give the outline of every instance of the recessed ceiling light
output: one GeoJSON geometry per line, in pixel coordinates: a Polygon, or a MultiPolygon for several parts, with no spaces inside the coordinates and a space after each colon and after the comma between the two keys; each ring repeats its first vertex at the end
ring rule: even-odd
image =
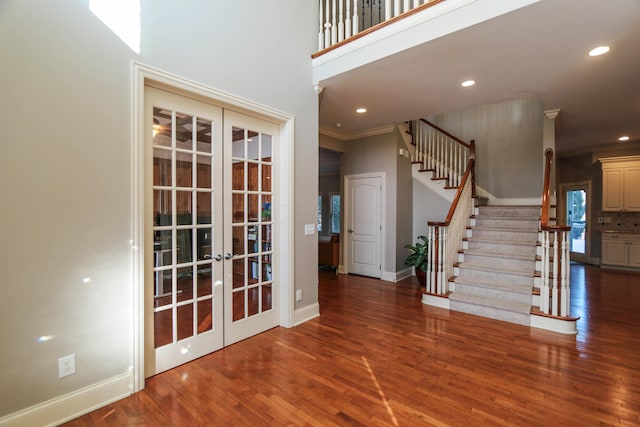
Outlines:
{"type": "Polygon", "coordinates": [[[610,46],[599,46],[589,51],[588,55],[591,56],[599,56],[609,52],[610,48],[610,46]]]}
{"type": "Polygon", "coordinates": [[[472,86],[476,84],[476,81],[472,80],[468,80],[461,83],[462,88],[463,87],[468,87],[472,86]]]}
{"type": "Polygon", "coordinates": [[[631,138],[628,136],[622,136],[617,139],[620,141],[627,141],[631,138]]]}
{"type": "Polygon", "coordinates": [[[360,107],[362,108],[357,108],[356,111],[357,113],[362,114],[367,112],[367,110],[368,109],[360,107]]]}

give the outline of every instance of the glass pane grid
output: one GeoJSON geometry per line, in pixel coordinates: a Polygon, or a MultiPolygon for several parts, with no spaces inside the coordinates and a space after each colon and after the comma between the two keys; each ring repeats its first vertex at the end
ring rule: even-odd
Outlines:
{"type": "Polygon", "coordinates": [[[156,262],[154,269],[156,288],[156,302],[162,305],[154,310],[164,315],[156,318],[156,347],[172,343],[211,329],[211,315],[207,326],[206,310],[212,310],[211,285],[207,286],[206,276],[211,274],[210,244],[212,233],[211,214],[213,210],[212,184],[213,180],[212,121],[182,113],[154,107],[154,213],[156,217],[154,223],[156,262]],[[204,274],[203,288],[199,289],[198,274],[204,274]],[[208,245],[206,250],[200,246],[208,245]],[[207,255],[209,259],[200,259],[207,255]]]}

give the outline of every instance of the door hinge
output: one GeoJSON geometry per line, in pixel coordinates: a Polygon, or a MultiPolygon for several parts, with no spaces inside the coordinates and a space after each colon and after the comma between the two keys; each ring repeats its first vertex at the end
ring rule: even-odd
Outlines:
{"type": "Polygon", "coordinates": [[[379,269],[381,270],[381,265],[379,265],[379,269]]]}

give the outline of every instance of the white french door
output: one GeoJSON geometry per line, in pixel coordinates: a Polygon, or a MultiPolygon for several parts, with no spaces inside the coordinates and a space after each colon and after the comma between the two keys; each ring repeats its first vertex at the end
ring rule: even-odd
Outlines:
{"type": "Polygon", "coordinates": [[[224,156],[226,189],[224,193],[225,231],[224,236],[225,260],[224,307],[224,338],[226,346],[278,325],[277,288],[273,286],[273,225],[272,212],[273,200],[272,159],[278,130],[276,125],[225,109],[224,122],[225,149],[224,156]]]}
{"type": "Polygon", "coordinates": [[[145,376],[153,375],[212,352],[236,341],[256,334],[279,324],[276,312],[277,295],[272,284],[272,243],[271,200],[272,146],[276,143],[277,127],[269,123],[182,96],[147,87],[145,91],[145,207],[145,355],[145,376]]]}
{"type": "Polygon", "coordinates": [[[378,278],[382,276],[381,264],[382,254],[382,176],[365,177],[346,177],[346,214],[347,224],[346,247],[348,256],[347,267],[349,273],[358,274],[378,278]]]}

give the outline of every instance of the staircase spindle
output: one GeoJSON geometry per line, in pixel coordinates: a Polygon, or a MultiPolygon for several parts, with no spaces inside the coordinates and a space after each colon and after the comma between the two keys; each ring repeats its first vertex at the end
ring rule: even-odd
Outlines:
{"type": "Polygon", "coordinates": [[[385,13],[384,17],[386,21],[387,20],[391,18],[392,8],[391,3],[392,5],[392,1],[390,0],[386,0],[385,3],[385,13]]]}
{"type": "Polygon", "coordinates": [[[324,4],[322,0],[320,0],[319,5],[320,5],[319,10],[319,23],[318,44],[318,49],[320,50],[324,49],[325,45],[324,44],[324,11],[323,4],[324,4]]]}
{"type": "MultiPolygon", "coordinates": [[[[343,9],[345,0],[339,0],[339,9],[338,36],[338,40],[339,42],[343,41],[345,37],[344,18],[344,11],[343,9]]],[[[350,0],[346,0],[347,2],[350,0]]]]}
{"type": "Polygon", "coordinates": [[[348,38],[352,36],[352,32],[351,13],[351,2],[350,0],[346,0],[346,8],[345,29],[345,38],[348,38]]]}
{"type": "Polygon", "coordinates": [[[394,13],[393,15],[394,17],[399,15],[400,13],[400,0],[395,0],[394,3],[394,13]]]}
{"type": "Polygon", "coordinates": [[[561,277],[560,275],[561,285],[560,291],[561,293],[561,299],[560,316],[569,316],[570,290],[568,283],[569,260],[570,252],[567,241],[568,237],[568,232],[562,232],[562,241],[561,250],[562,254],[561,261],[561,277]]]}
{"type": "Polygon", "coordinates": [[[354,5],[352,24],[353,26],[352,35],[356,35],[359,31],[358,12],[358,0],[354,0],[354,5]]]}
{"type": "Polygon", "coordinates": [[[410,0],[404,0],[404,8],[403,13],[408,11],[410,8],[410,0]]]}
{"type": "Polygon", "coordinates": [[[331,31],[331,41],[332,45],[337,43],[338,40],[337,35],[337,29],[336,14],[337,16],[336,7],[336,0],[332,0],[332,10],[331,31]]]}
{"type": "Polygon", "coordinates": [[[330,14],[330,1],[326,0],[325,7],[325,12],[324,33],[325,47],[327,47],[331,46],[331,32],[330,27],[331,29],[330,14]]]}

